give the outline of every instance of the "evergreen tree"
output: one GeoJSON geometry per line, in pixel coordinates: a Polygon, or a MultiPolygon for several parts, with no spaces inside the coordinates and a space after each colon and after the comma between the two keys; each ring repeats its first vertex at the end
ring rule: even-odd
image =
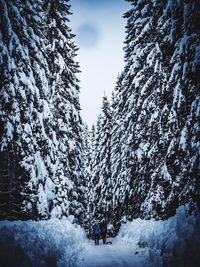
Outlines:
{"type": "Polygon", "coordinates": [[[88,203],[89,191],[89,186],[91,178],[92,163],[91,152],[91,133],[88,128],[88,126],[85,122],[84,127],[84,134],[83,151],[84,151],[83,155],[84,173],[84,201],[85,205],[86,213],[84,224],[85,228],[88,229],[89,229],[91,213],[90,212],[88,203]]]}
{"type": "Polygon", "coordinates": [[[127,183],[126,169],[127,167],[124,160],[124,153],[123,148],[126,141],[125,128],[123,124],[127,114],[123,112],[124,108],[124,101],[125,93],[123,89],[124,73],[123,73],[118,76],[114,94],[112,102],[113,116],[112,124],[113,124],[112,130],[111,141],[111,178],[113,186],[113,206],[114,208],[112,216],[113,216],[113,221],[116,222],[120,221],[121,217],[126,214],[126,208],[124,204],[124,199],[127,183]]]}
{"type": "Polygon", "coordinates": [[[132,9],[124,15],[127,20],[125,49],[125,59],[126,65],[122,75],[122,80],[118,80],[120,85],[117,89],[115,113],[116,120],[114,124],[112,138],[112,157],[113,161],[112,174],[115,185],[113,193],[114,197],[115,213],[120,212],[119,216],[126,215],[132,218],[137,216],[163,218],[173,215],[178,206],[189,201],[190,197],[194,199],[199,199],[199,158],[197,148],[197,140],[199,132],[199,127],[196,123],[199,119],[198,109],[199,97],[199,84],[198,73],[200,65],[199,56],[199,29],[198,25],[199,1],[163,1],[143,1],[131,1],[132,9]]]}
{"type": "Polygon", "coordinates": [[[92,162],[91,155],[91,147],[92,139],[94,135],[93,131],[94,132],[95,131],[94,128],[90,131],[92,132],[89,131],[88,126],[86,123],[84,126],[84,156],[83,160],[84,164],[84,176],[88,179],[86,179],[88,184],[89,180],[90,182],[90,177],[92,168],[91,166],[92,162]]]}
{"type": "MultiPolygon", "coordinates": [[[[12,179],[10,175],[9,187],[12,187],[12,193],[10,197],[13,206],[3,203],[6,207],[6,212],[0,216],[14,218],[25,215],[18,213],[22,211],[22,200],[23,202],[25,211],[30,210],[32,214],[31,216],[35,217],[39,208],[40,214],[45,217],[47,208],[45,201],[43,201],[43,205],[40,207],[38,192],[39,184],[45,181],[48,176],[48,171],[44,163],[45,160],[40,152],[47,147],[51,147],[51,141],[46,132],[44,125],[44,120],[49,121],[51,114],[49,110],[44,108],[47,106],[46,85],[46,76],[41,65],[45,65],[45,61],[39,48],[44,41],[43,31],[45,31],[45,27],[41,17],[45,14],[37,1],[37,9],[33,7],[33,2],[29,5],[25,4],[20,1],[15,2],[11,1],[5,2],[0,0],[1,22],[1,39],[1,95],[0,99],[1,103],[1,122],[2,126],[1,145],[1,162],[10,162],[8,167],[2,165],[2,173],[7,167],[12,173],[12,179]],[[16,201],[21,203],[16,203],[21,206],[15,210],[16,201]],[[37,20],[35,19],[37,13],[39,14],[37,20]],[[38,198],[38,203],[35,199],[38,198]]],[[[7,193],[3,190],[5,195],[7,193]]]]}
{"type": "Polygon", "coordinates": [[[0,216],[4,218],[46,218],[72,214],[78,217],[83,210],[82,199],[82,193],[78,194],[83,180],[82,159],[82,125],[79,113],[78,88],[76,74],[78,65],[74,60],[76,49],[72,40],[73,36],[67,25],[70,6],[64,1],[48,1],[44,0],[28,1],[8,1],[0,0],[0,44],[1,54],[0,58],[1,72],[1,84],[0,99],[1,111],[0,115],[1,127],[1,179],[0,183],[3,196],[0,204],[6,206],[0,216]],[[9,179],[4,187],[5,179],[9,174],[9,179]],[[9,168],[12,175],[6,172],[9,168]]]}
{"type": "Polygon", "coordinates": [[[103,218],[110,219],[112,208],[112,193],[111,170],[111,146],[112,116],[111,107],[109,101],[105,95],[103,98],[102,112],[98,119],[97,124],[95,136],[95,140],[92,158],[93,160],[91,178],[89,194],[89,202],[90,208],[95,218],[103,218]]]}
{"type": "Polygon", "coordinates": [[[82,204],[84,197],[84,192],[82,191],[83,175],[82,156],[83,158],[83,127],[79,112],[80,108],[78,95],[79,91],[78,80],[75,74],[79,72],[79,69],[78,63],[74,61],[77,49],[73,41],[74,36],[71,32],[71,29],[68,27],[70,11],[70,7],[68,1],[62,0],[57,1],[53,0],[49,1],[45,1],[45,8],[49,14],[47,19],[48,30],[47,34],[50,44],[46,51],[48,64],[50,67],[50,77],[49,82],[51,86],[51,91],[50,102],[52,107],[53,119],[53,124],[58,142],[58,146],[56,158],[58,163],[56,176],[58,188],[56,205],[55,210],[61,208],[62,210],[61,214],[68,213],[82,216],[83,208],[82,204]]]}

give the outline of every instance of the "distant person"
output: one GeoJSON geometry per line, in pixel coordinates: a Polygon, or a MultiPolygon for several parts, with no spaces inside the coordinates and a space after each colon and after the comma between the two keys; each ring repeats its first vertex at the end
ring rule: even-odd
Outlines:
{"type": "Polygon", "coordinates": [[[101,230],[97,223],[93,226],[93,234],[95,242],[95,245],[99,245],[99,241],[101,232],[101,230]]]}
{"type": "Polygon", "coordinates": [[[101,231],[101,235],[103,240],[103,244],[106,244],[107,228],[107,226],[105,220],[103,220],[100,225],[101,231]]]}

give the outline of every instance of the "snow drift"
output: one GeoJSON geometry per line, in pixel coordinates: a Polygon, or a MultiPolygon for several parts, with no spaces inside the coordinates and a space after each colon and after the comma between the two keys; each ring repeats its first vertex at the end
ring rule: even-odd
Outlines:
{"type": "Polygon", "coordinates": [[[33,222],[35,221],[20,222],[22,221],[12,222],[5,221],[0,222],[0,257],[1,267],[20,267],[24,266],[29,267],[63,267],[75,267],[78,255],[82,250],[86,240],[85,233],[79,225],[72,224],[67,220],[52,219],[47,221],[33,222]]]}
{"type": "Polygon", "coordinates": [[[117,237],[115,242],[131,247],[135,254],[141,254],[141,256],[145,256],[147,260],[147,266],[159,267],[160,266],[170,267],[174,266],[179,267],[185,266],[186,267],[195,267],[199,266],[200,258],[199,250],[200,252],[200,214],[195,212],[189,213],[188,206],[182,206],[177,209],[176,215],[165,221],[157,221],[153,219],[149,220],[136,219],[130,222],[123,224],[117,237]]]}
{"type": "Polygon", "coordinates": [[[13,222],[4,221],[0,222],[0,259],[1,267],[66,267],[87,266],[95,266],[96,261],[100,266],[131,266],[154,267],[195,267],[199,266],[200,258],[200,214],[188,206],[182,206],[177,209],[176,215],[165,221],[148,220],[136,219],[131,222],[127,222],[122,225],[118,235],[113,241],[111,246],[100,245],[98,248],[94,246],[94,242],[88,242],[85,232],[80,226],[73,224],[71,218],[62,220],[54,219],[37,222],[32,221],[22,222],[21,221],[13,222]]]}

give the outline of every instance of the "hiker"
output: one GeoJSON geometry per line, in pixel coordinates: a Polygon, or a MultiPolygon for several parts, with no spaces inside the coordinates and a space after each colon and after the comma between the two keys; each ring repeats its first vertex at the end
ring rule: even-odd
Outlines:
{"type": "Polygon", "coordinates": [[[93,232],[95,243],[95,245],[99,245],[99,241],[101,232],[101,230],[97,223],[95,223],[95,225],[93,227],[93,232]]]}
{"type": "Polygon", "coordinates": [[[101,231],[101,235],[103,240],[103,244],[106,244],[106,240],[107,230],[107,226],[105,220],[103,220],[100,225],[101,231]]]}

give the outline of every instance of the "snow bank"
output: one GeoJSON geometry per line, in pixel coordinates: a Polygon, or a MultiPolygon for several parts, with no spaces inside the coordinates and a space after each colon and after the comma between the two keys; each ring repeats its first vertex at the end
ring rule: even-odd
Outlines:
{"type": "Polygon", "coordinates": [[[179,267],[194,267],[199,266],[200,258],[200,214],[188,214],[188,206],[182,206],[177,209],[176,215],[165,221],[146,220],[136,219],[130,222],[123,224],[117,237],[115,242],[131,247],[135,254],[140,254],[147,257],[147,266],[159,267],[160,266],[170,267],[174,266],[179,267]]]}
{"type": "Polygon", "coordinates": [[[78,255],[83,249],[86,238],[84,230],[80,226],[73,224],[66,219],[64,220],[53,219],[46,221],[42,221],[36,222],[32,221],[20,222],[22,221],[12,222],[4,221],[0,222],[0,261],[2,267],[20,267],[24,266],[29,267],[75,267],[78,257],[78,255]]]}

